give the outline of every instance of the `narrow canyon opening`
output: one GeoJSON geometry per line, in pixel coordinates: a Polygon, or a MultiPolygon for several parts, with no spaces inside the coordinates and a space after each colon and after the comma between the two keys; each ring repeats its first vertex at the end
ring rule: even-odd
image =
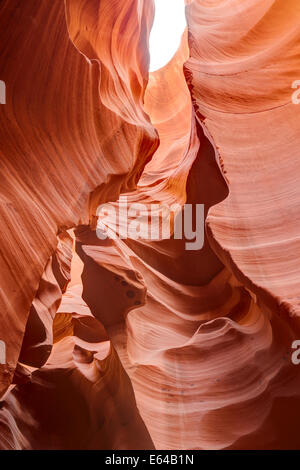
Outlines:
{"type": "Polygon", "coordinates": [[[149,49],[150,47],[150,72],[153,72],[162,68],[170,61],[178,49],[181,41],[181,37],[186,27],[185,6],[184,0],[154,0],[155,6],[155,16],[153,26],[151,31],[149,49]]]}

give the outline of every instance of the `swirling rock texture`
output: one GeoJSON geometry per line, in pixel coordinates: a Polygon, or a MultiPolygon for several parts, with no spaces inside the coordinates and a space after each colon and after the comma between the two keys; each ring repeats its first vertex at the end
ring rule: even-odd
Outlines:
{"type": "Polygon", "coordinates": [[[1,43],[0,77],[7,85],[7,103],[0,108],[1,158],[1,308],[0,339],[6,341],[7,363],[0,366],[0,449],[277,449],[300,448],[297,425],[300,418],[300,369],[291,362],[291,343],[300,336],[299,247],[299,110],[291,99],[293,81],[299,79],[300,51],[299,31],[300,7],[298,0],[186,0],[187,28],[176,56],[162,69],[149,75],[148,40],[154,13],[153,0],[4,0],[0,3],[1,43]],[[125,194],[129,203],[155,204],[161,222],[164,206],[177,203],[184,213],[184,204],[204,204],[206,227],[203,249],[188,252],[185,239],[164,238],[158,230],[157,240],[121,238],[120,233],[126,219],[120,216],[111,239],[101,240],[96,231],[99,204],[106,202],[118,210],[125,194]]]}

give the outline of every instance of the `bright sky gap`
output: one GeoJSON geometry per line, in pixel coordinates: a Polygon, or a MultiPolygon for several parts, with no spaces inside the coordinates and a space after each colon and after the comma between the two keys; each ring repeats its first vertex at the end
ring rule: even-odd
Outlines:
{"type": "Polygon", "coordinates": [[[150,37],[150,72],[160,69],[170,61],[179,47],[182,34],[186,26],[185,9],[185,4],[184,0],[155,0],[155,17],[153,26],[150,37]]]}

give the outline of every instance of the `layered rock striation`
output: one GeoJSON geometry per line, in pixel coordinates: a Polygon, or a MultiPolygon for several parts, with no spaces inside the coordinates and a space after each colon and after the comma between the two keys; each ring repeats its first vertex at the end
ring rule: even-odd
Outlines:
{"type": "Polygon", "coordinates": [[[1,40],[0,78],[7,84],[7,102],[0,107],[1,159],[1,309],[0,338],[6,342],[7,362],[0,365],[0,449],[284,449],[300,447],[297,425],[300,415],[300,369],[291,361],[293,342],[300,338],[299,311],[299,122],[300,107],[292,101],[293,85],[299,71],[299,29],[300,9],[297,0],[186,0],[187,29],[175,57],[163,68],[149,75],[148,41],[154,14],[153,0],[57,0],[29,1],[5,0],[0,5],[1,40]],[[170,237],[163,235],[164,208],[177,204],[179,216],[187,216],[187,206],[204,205],[205,230],[202,248],[187,250],[188,234],[176,239],[174,218],[170,237]],[[126,223],[139,220],[140,230],[148,228],[148,210],[155,205],[157,214],[156,239],[121,236],[126,223]],[[102,217],[98,207],[102,204],[120,214],[116,223],[102,217]],[[142,217],[122,211],[124,197],[130,206],[142,205],[142,217]],[[99,222],[110,230],[111,238],[99,238],[99,222]]]}

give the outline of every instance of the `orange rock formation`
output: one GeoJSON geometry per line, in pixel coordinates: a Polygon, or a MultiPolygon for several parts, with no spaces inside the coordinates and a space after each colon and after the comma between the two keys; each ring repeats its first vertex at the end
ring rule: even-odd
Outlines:
{"type": "Polygon", "coordinates": [[[1,198],[0,339],[6,342],[6,364],[0,364],[0,449],[284,449],[300,447],[297,423],[300,418],[300,369],[291,360],[293,340],[300,338],[299,246],[299,174],[300,106],[292,102],[293,82],[300,78],[299,0],[186,0],[187,28],[176,56],[162,69],[149,75],[148,41],[154,14],[153,0],[26,0],[3,0],[0,5],[1,40],[0,79],[6,83],[6,105],[0,105],[1,165],[1,198]],[[120,237],[123,219],[111,228],[117,236],[102,241],[97,235],[98,205],[105,203],[118,210],[125,194],[131,204],[157,205],[159,209],[166,205],[204,204],[206,232],[202,249],[186,251],[186,239],[164,238],[150,240],[120,237]]]}

